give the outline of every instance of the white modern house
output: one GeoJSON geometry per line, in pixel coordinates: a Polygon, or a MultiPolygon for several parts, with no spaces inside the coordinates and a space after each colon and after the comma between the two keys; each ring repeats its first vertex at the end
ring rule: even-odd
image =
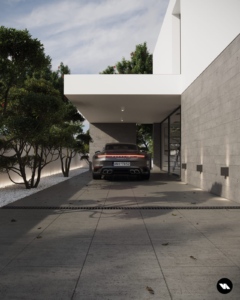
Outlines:
{"type": "Polygon", "coordinates": [[[77,106],[79,110],[90,123],[90,134],[94,141],[90,146],[90,157],[96,150],[101,150],[106,142],[136,142],[136,123],[152,123],[154,130],[154,165],[153,172],[166,172],[180,175],[185,182],[235,201],[240,202],[240,51],[240,0],[170,0],[169,4],[153,54],[153,75],[65,75],[64,86],[64,94],[77,106]],[[125,111],[120,111],[123,106],[125,111]]]}

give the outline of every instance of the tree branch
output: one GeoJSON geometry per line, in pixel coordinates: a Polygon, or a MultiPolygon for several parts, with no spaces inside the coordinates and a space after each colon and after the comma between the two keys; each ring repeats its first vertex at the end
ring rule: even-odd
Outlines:
{"type": "Polygon", "coordinates": [[[15,184],[24,184],[24,181],[23,183],[19,183],[15,182],[12,180],[8,171],[7,169],[7,173],[10,180],[15,184]]]}

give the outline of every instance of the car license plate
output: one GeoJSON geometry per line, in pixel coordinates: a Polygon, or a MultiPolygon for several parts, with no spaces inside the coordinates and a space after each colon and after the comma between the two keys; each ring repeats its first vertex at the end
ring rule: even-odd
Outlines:
{"type": "Polygon", "coordinates": [[[115,162],[114,161],[113,166],[130,166],[130,162],[115,162]]]}

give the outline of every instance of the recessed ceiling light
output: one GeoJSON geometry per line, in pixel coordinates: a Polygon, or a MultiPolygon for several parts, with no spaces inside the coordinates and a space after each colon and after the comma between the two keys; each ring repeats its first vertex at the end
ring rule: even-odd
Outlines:
{"type": "Polygon", "coordinates": [[[123,119],[120,120],[123,122],[123,119]]]}
{"type": "Polygon", "coordinates": [[[121,107],[121,108],[122,113],[125,109],[124,107],[121,107]]]}

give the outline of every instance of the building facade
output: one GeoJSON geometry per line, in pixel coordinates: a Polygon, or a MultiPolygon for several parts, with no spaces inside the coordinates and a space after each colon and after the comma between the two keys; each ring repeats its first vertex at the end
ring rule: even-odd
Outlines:
{"type": "Polygon", "coordinates": [[[185,182],[235,201],[240,202],[239,194],[240,190],[240,144],[238,139],[240,134],[240,20],[238,13],[240,9],[240,0],[170,0],[169,4],[153,54],[153,75],[65,75],[64,86],[64,94],[77,106],[79,110],[90,123],[90,133],[94,142],[90,144],[90,156],[102,148],[106,142],[136,142],[135,128],[137,123],[152,123],[154,141],[153,173],[161,171],[176,174],[185,182]],[[123,113],[120,107],[124,107],[123,113]]]}

